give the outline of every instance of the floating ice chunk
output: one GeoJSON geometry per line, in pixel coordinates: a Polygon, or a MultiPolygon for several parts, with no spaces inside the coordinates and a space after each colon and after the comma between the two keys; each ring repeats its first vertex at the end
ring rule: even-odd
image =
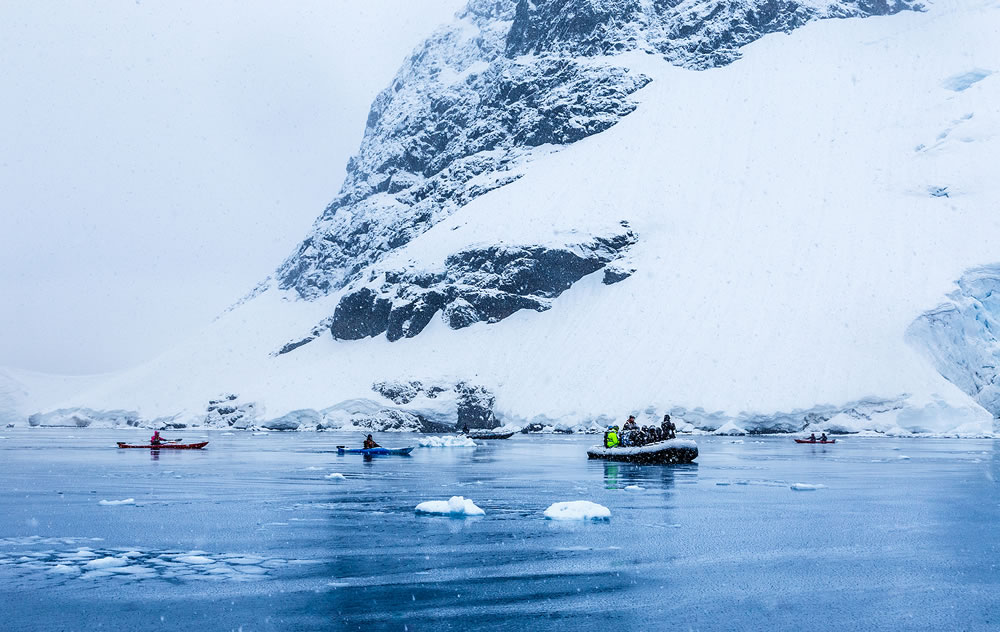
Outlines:
{"type": "Polygon", "coordinates": [[[335,473],[337,472],[329,474],[324,478],[328,479],[341,480],[346,480],[346,477],[341,473],[335,473]]]}
{"type": "Polygon", "coordinates": [[[174,558],[175,560],[186,564],[199,565],[211,564],[215,562],[210,558],[199,555],[185,555],[174,558]]]}
{"type": "Polygon", "coordinates": [[[910,458],[909,456],[900,454],[901,455],[897,455],[897,459],[902,460],[909,460],[910,458]]]}
{"type": "Polygon", "coordinates": [[[98,504],[105,506],[130,505],[134,505],[135,503],[134,497],[121,500],[100,500],[98,504]]]}
{"type": "Polygon", "coordinates": [[[422,447],[477,447],[476,442],[470,438],[465,436],[444,436],[442,437],[434,436],[418,439],[418,444],[422,447]]]}
{"type": "Polygon", "coordinates": [[[124,566],[128,564],[128,560],[123,558],[109,556],[96,559],[87,562],[84,566],[85,569],[105,569],[124,566]]]}
{"type": "Polygon", "coordinates": [[[234,571],[245,574],[252,575],[261,575],[266,574],[269,572],[267,568],[262,568],[258,566],[248,565],[240,565],[233,568],[234,571]]]}
{"type": "Polygon", "coordinates": [[[230,564],[241,565],[255,565],[264,562],[263,558],[252,556],[242,556],[240,557],[227,557],[225,561],[230,564]]]}
{"type": "Polygon", "coordinates": [[[789,488],[795,491],[813,491],[825,488],[825,485],[819,484],[793,483],[789,488]]]}
{"type": "Polygon", "coordinates": [[[59,564],[52,568],[50,572],[62,574],[77,574],[81,571],[78,567],[70,565],[63,564],[59,564]]]}
{"type": "Polygon", "coordinates": [[[473,501],[460,496],[453,496],[447,501],[426,501],[421,503],[416,506],[415,511],[419,513],[440,514],[455,516],[471,516],[486,515],[482,509],[475,505],[473,501]]]}
{"type": "Polygon", "coordinates": [[[608,508],[596,503],[589,501],[570,501],[566,502],[557,502],[548,507],[544,512],[545,518],[556,520],[606,520],[610,519],[611,513],[608,508]]]}
{"type": "Polygon", "coordinates": [[[644,488],[638,485],[628,485],[623,489],[628,490],[643,490],[644,488]]]}

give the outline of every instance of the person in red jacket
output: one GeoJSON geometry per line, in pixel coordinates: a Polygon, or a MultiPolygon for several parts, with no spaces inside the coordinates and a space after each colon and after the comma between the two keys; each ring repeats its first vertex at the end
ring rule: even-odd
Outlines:
{"type": "Polygon", "coordinates": [[[380,447],[374,440],[372,435],[370,433],[364,442],[363,449],[370,449],[380,447]]]}
{"type": "Polygon", "coordinates": [[[150,440],[150,444],[155,446],[156,445],[160,445],[166,441],[165,439],[161,437],[158,430],[155,430],[150,440]]]}

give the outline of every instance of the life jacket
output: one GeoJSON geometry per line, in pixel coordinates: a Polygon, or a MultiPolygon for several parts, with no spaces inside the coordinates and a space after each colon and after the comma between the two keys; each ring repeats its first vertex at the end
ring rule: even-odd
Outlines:
{"type": "Polygon", "coordinates": [[[618,435],[616,431],[612,430],[607,433],[606,447],[610,448],[619,446],[619,439],[618,435]]]}

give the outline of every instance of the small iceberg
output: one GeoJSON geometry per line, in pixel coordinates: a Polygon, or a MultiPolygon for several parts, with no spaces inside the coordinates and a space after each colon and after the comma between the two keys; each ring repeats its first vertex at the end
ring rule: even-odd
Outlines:
{"type": "Polygon", "coordinates": [[[110,556],[92,560],[83,565],[85,569],[105,569],[109,568],[122,567],[128,565],[128,560],[117,557],[110,556]]]}
{"type": "Polygon", "coordinates": [[[346,480],[345,474],[334,472],[336,473],[331,473],[325,476],[326,479],[331,479],[341,481],[346,480]]]}
{"type": "Polygon", "coordinates": [[[422,447],[477,447],[476,442],[470,438],[465,436],[432,436],[418,439],[418,444],[422,447]]]}
{"type": "Polygon", "coordinates": [[[644,488],[638,485],[628,485],[623,488],[626,490],[634,491],[643,490],[644,488]]]}
{"type": "Polygon", "coordinates": [[[58,564],[49,571],[51,572],[61,574],[76,574],[80,573],[80,569],[75,566],[63,564],[58,564]]]}
{"type": "Polygon", "coordinates": [[[98,504],[104,506],[131,505],[135,504],[134,498],[128,498],[121,500],[100,500],[98,504]]]}
{"type": "Polygon", "coordinates": [[[420,513],[457,516],[477,516],[486,515],[482,509],[475,505],[473,501],[460,496],[453,496],[447,501],[426,501],[416,505],[415,512],[420,513]]]}
{"type": "Polygon", "coordinates": [[[825,485],[819,484],[795,483],[789,486],[791,490],[798,491],[814,491],[825,488],[825,485]]]}
{"type": "Polygon", "coordinates": [[[589,501],[570,501],[566,502],[558,502],[551,505],[543,512],[547,519],[558,520],[606,520],[610,519],[611,513],[608,508],[596,503],[589,501]]]}

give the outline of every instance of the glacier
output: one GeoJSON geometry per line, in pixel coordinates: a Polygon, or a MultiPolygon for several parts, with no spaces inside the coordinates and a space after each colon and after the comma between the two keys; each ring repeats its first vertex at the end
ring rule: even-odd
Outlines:
{"type": "Polygon", "coordinates": [[[692,430],[797,431],[810,427],[847,432],[990,434],[998,408],[988,277],[1000,231],[993,164],[998,153],[1000,8],[986,0],[791,2],[735,0],[525,2],[476,0],[417,49],[373,105],[361,148],[339,193],[300,245],[273,275],[189,341],[147,363],[36,410],[130,411],[146,422],[233,427],[418,429],[510,425],[593,429],[634,412],[652,420],[667,411],[692,430]],[[232,415],[208,409],[221,396],[240,394],[232,415]],[[422,385],[407,402],[378,384],[422,385]]]}

